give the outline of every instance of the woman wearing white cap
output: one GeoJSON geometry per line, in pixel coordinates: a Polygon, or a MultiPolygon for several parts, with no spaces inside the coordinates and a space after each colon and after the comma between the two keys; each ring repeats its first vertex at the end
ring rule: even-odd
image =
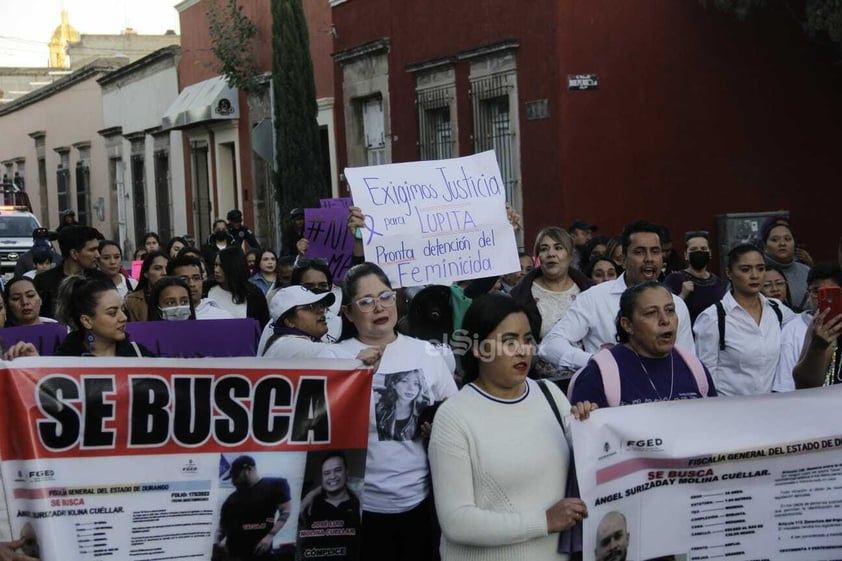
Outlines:
{"type": "Polygon", "coordinates": [[[270,358],[314,358],[329,344],[321,342],[321,338],[328,332],[325,310],[335,302],[335,296],[332,292],[317,294],[302,286],[290,286],[279,291],[271,301],[270,310],[273,332],[264,345],[258,349],[258,355],[270,358]]]}

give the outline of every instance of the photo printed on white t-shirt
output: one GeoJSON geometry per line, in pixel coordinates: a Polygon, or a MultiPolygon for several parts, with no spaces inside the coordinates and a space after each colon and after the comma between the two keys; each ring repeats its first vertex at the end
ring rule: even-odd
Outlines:
{"type": "Polygon", "coordinates": [[[407,371],[376,375],[374,381],[375,414],[378,437],[379,441],[394,440],[413,440],[420,437],[420,418],[422,411],[433,404],[432,395],[422,370],[416,369],[407,371]]]}

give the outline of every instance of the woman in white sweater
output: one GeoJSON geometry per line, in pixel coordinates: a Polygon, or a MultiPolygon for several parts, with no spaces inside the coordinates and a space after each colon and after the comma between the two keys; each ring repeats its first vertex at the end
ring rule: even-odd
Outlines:
{"type": "MultiPolygon", "coordinates": [[[[543,387],[527,377],[531,364],[534,342],[527,317],[520,304],[505,295],[486,295],[474,300],[462,323],[471,345],[462,358],[465,386],[439,408],[433,424],[429,453],[437,512],[442,530],[441,552],[443,561],[527,559],[533,561],[567,559],[557,552],[558,532],[572,527],[588,514],[585,503],[577,498],[564,498],[569,464],[569,448],[565,432],[550,403],[551,398],[561,417],[571,413],[571,406],[561,391],[551,383],[543,387]]],[[[586,402],[573,408],[577,417],[586,418],[592,406],[586,402]]]]}

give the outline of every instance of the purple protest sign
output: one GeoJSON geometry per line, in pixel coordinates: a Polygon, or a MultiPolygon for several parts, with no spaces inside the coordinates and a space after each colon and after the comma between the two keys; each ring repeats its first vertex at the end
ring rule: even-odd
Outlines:
{"type": "Polygon", "coordinates": [[[41,356],[51,356],[67,335],[67,326],[57,323],[43,323],[43,324],[21,327],[9,327],[0,329],[0,347],[4,350],[20,341],[31,343],[35,346],[41,356]]]}
{"type": "MultiPolygon", "coordinates": [[[[208,357],[256,357],[257,342],[260,336],[260,329],[257,321],[253,319],[226,319],[220,320],[165,321],[145,322],[130,322],[125,326],[131,340],[143,344],[158,357],[181,358],[208,357]]],[[[51,356],[67,335],[67,329],[65,325],[57,323],[46,323],[35,326],[0,328],[0,346],[5,349],[19,341],[32,343],[42,356],[51,356]]]]}
{"type": "Polygon", "coordinates": [[[352,198],[348,197],[339,197],[341,198],[320,199],[320,208],[344,208],[346,209],[353,206],[353,202],[352,198]]]}
{"type": "Polygon", "coordinates": [[[309,241],[307,253],[307,258],[320,258],[326,261],[335,281],[341,281],[350,267],[353,250],[354,239],[347,226],[348,214],[347,208],[337,204],[337,206],[326,208],[313,209],[305,208],[305,220],[304,235],[309,241]]]}
{"type": "Polygon", "coordinates": [[[257,343],[260,336],[260,327],[255,319],[223,319],[215,320],[133,322],[128,323],[126,329],[132,340],[142,344],[159,357],[183,358],[206,357],[231,357],[256,356],[257,343]]]}
{"type": "MultiPolygon", "coordinates": [[[[260,329],[256,320],[250,319],[215,319],[210,320],[176,321],[150,321],[130,322],[126,324],[126,330],[131,340],[140,343],[159,357],[178,358],[250,356],[257,355],[257,342],[260,337],[260,329]]],[[[0,348],[5,349],[20,341],[31,342],[42,356],[51,356],[67,335],[67,327],[60,323],[44,323],[25,327],[6,327],[0,330],[0,348]]]]}

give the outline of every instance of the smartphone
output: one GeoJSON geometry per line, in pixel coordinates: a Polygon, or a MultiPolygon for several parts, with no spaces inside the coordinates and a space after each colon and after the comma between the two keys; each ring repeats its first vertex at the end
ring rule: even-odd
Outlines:
{"type": "Polygon", "coordinates": [[[831,311],[827,319],[832,319],[838,315],[842,315],[842,288],[835,286],[818,287],[817,297],[819,314],[826,309],[830,309],[831,311]]]}

